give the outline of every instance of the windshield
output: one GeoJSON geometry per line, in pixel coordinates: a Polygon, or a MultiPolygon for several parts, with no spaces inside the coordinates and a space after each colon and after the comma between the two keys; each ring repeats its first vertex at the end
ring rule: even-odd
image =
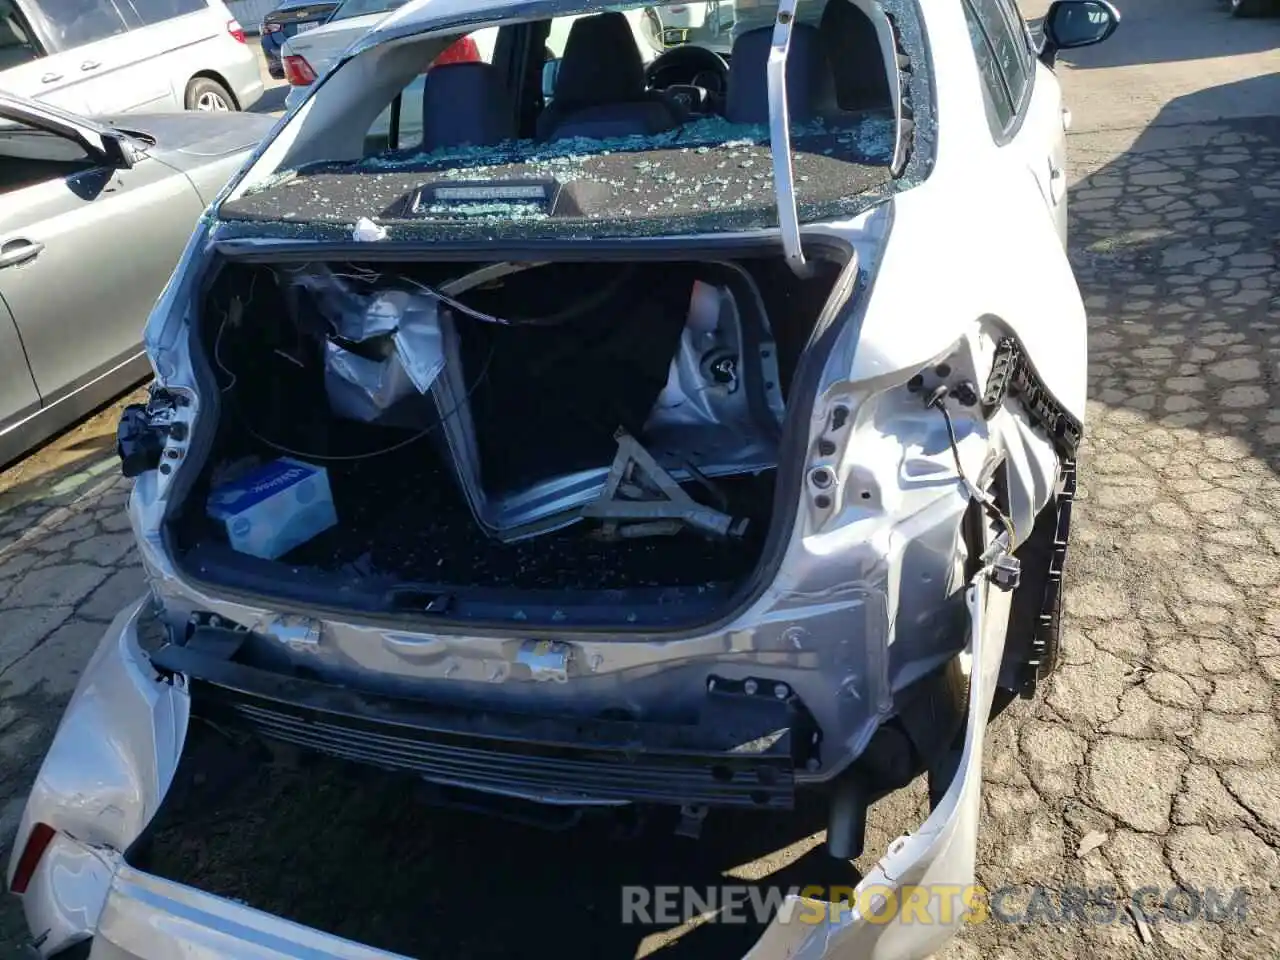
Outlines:
{"type": "MultiPolygon", "coordinates": [[[[430,233],[479,229],[488,237],[514,226],[519,236],[561,231],[580,236],[664,234],[779,227],[778,204],[796,208],[802,223],[854,213],[894,190],[894,181],[912,173],[911,142],[901,144],[902,131],[931,136],[927,58],[900,74],[893,25],[875,0],[801,0],[789,52],[790,188],[776,185],[766,64],[770,53],[776,3],[717,0],[688,4],[596,6],[585,12],[554,0],[531,0],[520,6],[519,26],[488,25],[467,34],[447,34],[448,24],[425,21],[437,35],[376,42],[353,55],[377,66],[337,70],[314,91],[273,149],[273,167],[255,170],[219,209],[224,219],[349,225],[362,218],[430,233]],[[915,86],[919,95],[911,126],[898,126],[898,98],[915,86]],[[383,110],[371,126],[364,90],[383,110]]],[[[902,49],[917,50],[918,35],[902,33],[902,49]]],[[[894,18],[910,25],[910,6],[894,18]]]]}
{"type": "MultiPolygon", "coordinates": [[[[674,46],[689,45],[704,47],[723,55],[730,55],[735,38],[743,33],[773,25],[778,7],[776,0],[708,0],[708,2],[663,4],[647,7],[655,34],[656,47],[659,52],[674,46]]],[[[825,0],[799,0],[796,7],[796,22],[818,25],[825,7],[825,0]]]]}
{"type": "Polygon", "coordinates": [[[389,12],[403,5],[406,0],[348,0],[339,6],[330,19],[330,22],[389,12]]]}

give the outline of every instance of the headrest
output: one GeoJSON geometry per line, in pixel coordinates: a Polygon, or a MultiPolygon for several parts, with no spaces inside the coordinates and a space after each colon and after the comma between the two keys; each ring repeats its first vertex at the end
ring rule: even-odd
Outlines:
{"type": "Polygon", "coordinates": [[[555,98],[562,106],[613,103],[641,99],[645,90],[644,67],[635,37],[626,16],[619,12],[607,12],[577,19],[571,26],[555,84],[555,98]]]}
{"type": "MultiPolygon", "coordinates": [[[[726,119],[735,123],[768,124],[769,112],[766,68],[772,43],[773,25],[748,30],[735,39],[732,49],[726,108],[726,119]]],[[[792,27],[786,72],[789,115],[792,123],[805,122],[818,112],[831,83],[818,29],[812,25],[796,23],[792,27]]]]}
{"type": "Polygon", "coordinates": [[[838,106],[841,110],[852,111],[892,107],[892,97],[879,36],[871,19],[850,0],[828,0],[821,17],[820,28],[832,74],[838,106]]]}
{"type": "Polygon", "coordinates": [[[423,150],[464,145],[489,146],[517,136],[516,119],[513,103],[499,73],[490,65],[479,61],[438,65],[428,71],[423,95],[423,150]]]}

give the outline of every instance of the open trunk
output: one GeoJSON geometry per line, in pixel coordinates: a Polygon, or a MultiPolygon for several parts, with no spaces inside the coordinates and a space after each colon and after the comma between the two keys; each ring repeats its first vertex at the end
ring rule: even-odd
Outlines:
{"type": "Polygon", "coordinates": [[[442,619],[638,628],[705,622],[726,615],[753,584],[774,519],[790,522],[791,511],[774,503],[791,379],[842,264],[818,260],[813,277],[801,280],[777,254],[747,258],[631,262],[475,263],[225,263],[201,309],[195,339],[218,388],[207,392],[196,478],[170,518],[168,537],[180,567],[198,580],[257,594],[380,613],[428,613],[442,619]],[[231,541],[227,517],[209,508],[229,486],[258,477],[280,456],[325,469],[337,522],[272,560],[249,555],[231,541]]]}

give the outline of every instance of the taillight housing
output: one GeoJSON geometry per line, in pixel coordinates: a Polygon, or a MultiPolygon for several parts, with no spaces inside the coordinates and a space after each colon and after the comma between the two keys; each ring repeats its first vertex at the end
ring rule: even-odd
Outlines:
{"type": "Polygon", "coordinates": [[[304,56],[293,54],[283,56],[283,67],[286,81],[293,86],[308,86],[317,80],[315,72],[304,56]]]}
{"type": "Polygon", "coordinates": [[[438,66],[450,64],[476,62],[483,62],[478,46],[473,38],[469,36],[465,36],[449,46],[432,62],[431,66],[438,66]]]}
{"type": "Polygon", "coordinates": [[[264,35],[278,32],[283,29],[283,24],[276,22],[264,22],[261,24],[260,31],[264,35]]]}
{"type": "Polygon", "coordinates": [[[14,894],[25,894],[37,868],[50,843],[57,834],[54,828],[42,822],[37,822],[32,828],[15,870],[10,888],[14,894]]]}
{"type": "Polygon", "coordinates": [[[246,36],[242,26],[235,18],[227,22],[227,31],[233,39],[242,44],[246,43],[246,36]]]}

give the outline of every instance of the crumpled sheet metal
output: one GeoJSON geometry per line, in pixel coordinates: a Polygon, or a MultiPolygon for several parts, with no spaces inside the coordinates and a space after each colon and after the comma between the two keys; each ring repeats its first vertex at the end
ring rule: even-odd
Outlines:
{"type": "Polygon", "coordinates": [[[916,832],[898,838],[855,888],[851,904],[833,906],[793,895],[744,960],[923,960],[937,952],[966,921],[966,893],[974,885],[978,823],[981,813],[982,754],[987,724],[1003,657],[1011,594],[993,585],[986,567],[971,580],[965,596],[969,613],[971,677],[963,753],[954,779],[938,805],[916,832]],[[905,901],[919,901],[928,896],[922,911],[902,908],[905,901]],[[822,916],[819,923],[796,921],[805,917],[822,916]],[[940,898],[949,898],[948,909],[940,909],[940,898]],[[927,922],[919,919],[920,911],[928,916],[927,922]]]}
{"type": "MultiPolygon", "coordinates": [[[[759,472],[775,467],[785,407],[777,373],[776,348],[767,316],[759,309],[760,327],[747,336],[747,314],[729,287],[697,281],[691,290],[689,308],[679,348],[669,363],[667,382],[648,417],[640,442],[679,483],[693,479],[690,463],[703,476],[712,479],[759,472]]],[[[444,339],[445,370],[431,387],[442,426],[441,438],[456,478],[480,527],[491,537],[507,543],[529,538],[578,522],[582,508],[602,496],[611,464],[559,475],[519,490],[496,494],[484,488],[469,400],[471,386],[463,375],[457,321],[450,310],[439,317],[444,339]]]]}

